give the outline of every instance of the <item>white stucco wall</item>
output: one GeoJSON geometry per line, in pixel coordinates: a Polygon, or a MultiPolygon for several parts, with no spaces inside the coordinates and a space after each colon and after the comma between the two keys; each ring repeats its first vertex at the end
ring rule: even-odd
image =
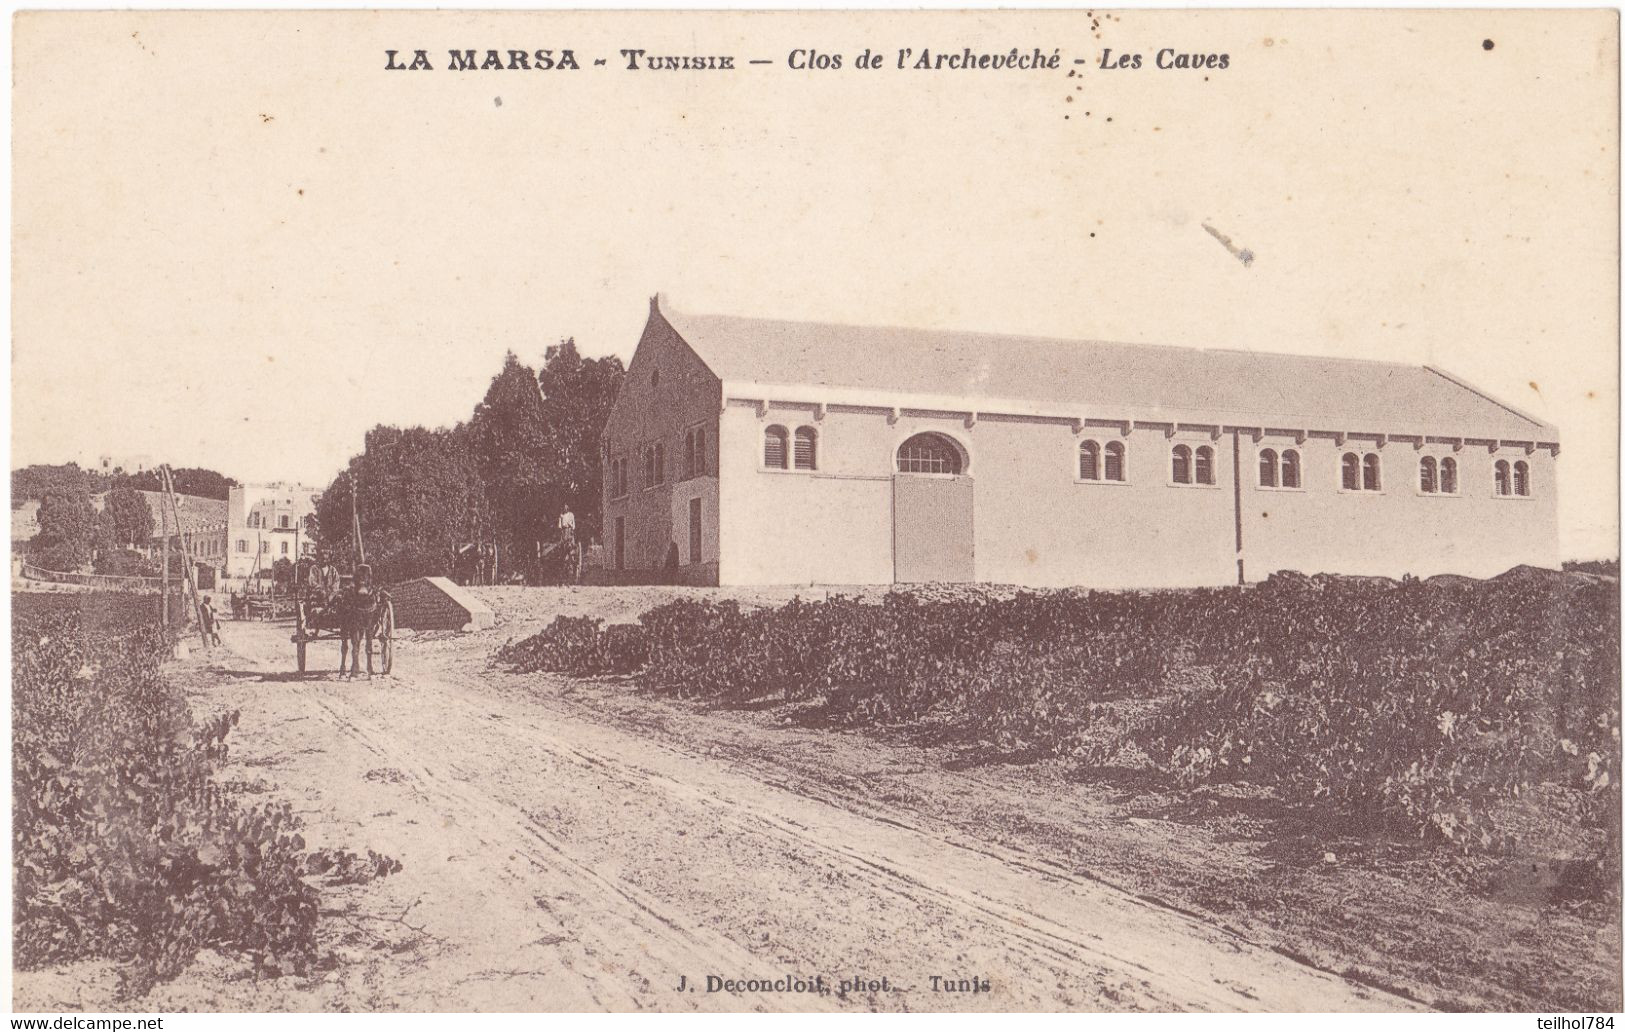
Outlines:
{"type": "Polygon", "coordinates": [[[1259,580],[1276,570],[1426,577],[1445,572],[1488,577],[1520,564],[1559,566],[1556,500],[1557,461],[1548,450],[1501,449],[1493,454],[1483,445],[1470,445],[1457,452],[1448,445],[1429,444],[1418,450],[1408,442],[1392,442],[1378,449],[1371,442],[1354,440],[1340,449],[1333,440],[1312,437],[1299,446],[1289,438],[1267,437],[1258,444],[1243,436],[1243,535],[1248,579],[1259,580]],[[1303,456],[1303,491],[1271,490],[1258,487],[1257,453],[1263,448],[1297,447],[1303,456]],[[1340,487],[1340,457],[1348,451],[1379,454],[1384,475],[1381,492],[1343,492],[1340,487]],[[1454,495],[1420,492],[1418,467],[1422,456],[1453,457],[1458,464],[1458,492],[1454,495]],[[1493,466],[1497,459],[1531,464],[1531,494],[1527,497],[1496,497],[1493,466]]]}
{"type": "Polygon", "coordinates": [[[725,404],[719,434],[720,584],[882,584],[893,580],[892,475],[897,447],[922,430],[948,434],[965,449],[974,486],[975,569],[977,581],[1037,586],[1160,587],[1232,584],[1237,580],[1235,451],[1240,455],[1240,517],[1247,579],[1259,580],[1273,570],[1426,576],[1445,571],[1490,576],[1519,563],[1557,565],[1555,460],[1549,451],[1501,450],[1492,456],[1483,445],[1429,445],[1420,451],[1407,442],[1352,441],[1342,448],[1329,438],[1252,437],[1185,430],[1171,438],[1156,429],[1088,428],[1078,433],[1064,421],[984,416],[967,428],[963,415],[888,414],[875,409],[771,405],[763,416],[751,403],[725,404]],[[790,431],[809,425],[820,435],[817,472],[764,470],[761,457],[762,431],[775,423],[790,431]],[[1125,482],[1079,481],[1076,449],[1084,438],[1126,446],[1125,482]],[[1296,447],[1302,458],[1302,490],[1262,490],[1258,484],[1258,449],[1296,447]],[[1341,491],[1337,465],[1345,450],[1379,452],[1383,463],[1383,490],[1374,493],[1341,491]],[[1214,449],[1213,486],[1172,484],[1170,450],[1180,443],[1214,449]],[[1417,486],[1417,461],[1423,454],[1454,455],[1459,465],[1458,495],[1422,495],[1417,486]],[[1529,499],[1495,497],[1492,464],[1497,457],[1530,462],[1533,488],[1529,499]]]}

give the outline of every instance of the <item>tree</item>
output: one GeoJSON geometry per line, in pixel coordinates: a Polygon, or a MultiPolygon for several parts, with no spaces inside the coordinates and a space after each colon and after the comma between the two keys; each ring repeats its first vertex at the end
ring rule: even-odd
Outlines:
{"type": "Polygon", "coordinates": [[[543,537],[548,526],[547,439],[542,411],[542,394],[536,373],[510,352],[469,422],[467,431],[482,482],[493,535],[508,557],[528,556],[543,537]]]}
{"type": "Polygon", "coordinates": [[[155,519],[146,498],[137,490],[124,482],[107,493],[101,516],[101,537],[118,546],[142,546],[148,543],[155,533],[155,519]]]}
{"type": "Polygon", "coordinates": [[[477,538],[483,502],[483,486],[463,426],[451,430],[378,426],[367,433],[363,450],[321,495],[316,512],[317,541],[338,556],[354,556],[352,493],[360,520],[366,556],[376,579],[387,583],[417,576],[448,573],[453,546],[477,538]]]}
{"type": "Polygon", "coordinates": [[[49,490],[42,499],[38,514],[39,531],[30,546],[30,558],[41,567],[62,572],[73,572],[91,559],[97,528],[97,515],[88,491],[81,489],[49,490]]]}
{"type": "MultiPolygon", "coordinates": [[[[602,433],[625,374],[620,358],[581,359],[572,337],[547,349],[539,378],[543,399],[541,406],[544,440],[547,446],[549,481],[559,502],[570,507],[576,516],[578,535],[590,539],[601,535],[602,433]]],[[[557,516],[556,508],[548,516],[557,516]]]]}
{"type": "MultiPolygon", "coordinates": [[[[239,485],[237,481],[210,469],[193,467],[184,467],[171,469],[175,491],[180,494],[228,501],[230,488],[239,485]]],[[[162,491],[163,486],[156,470],[147,470],[129,477],[130,486],[141,490],[162,491]]]]}
{"type": "Polygon", "coordinates": [[[84,470],[74,463],[62,465],[32,465],[13,471],[11,475],[12,507],[16,508],[25,500],[41,500],[52,491],[65,492],[82,491],[88,495],[108,489],[112,478],[96,472],[84,470]]]}

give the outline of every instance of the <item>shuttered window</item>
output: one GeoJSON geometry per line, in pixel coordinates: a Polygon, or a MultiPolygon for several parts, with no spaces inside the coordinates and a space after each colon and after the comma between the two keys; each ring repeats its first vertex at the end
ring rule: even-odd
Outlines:
{"type": "Polygon", "coordinates": [[[815,470],[817,466],[817,438],[816,431],[809,427],[800,427],[795,431],[794,440],[794,468],[800,470],[815,470]]]}
{"type": "Polygon", "coordinates": [[[1094,441],[1085,441],[1080,445],[1079,456],[1079,466],[1078,477],[1083,480],[1097,480],[1100,476],[1099,468],[1100,452],[1100,446],[1094,441]]]}
{"type": "Polygon", "coordinates": [[[1196,479],[1197,484],[1210,485],[1215,484],[1214,473],[1214,454],[1212,448],[1207,446],[1201,446],[1196,451],[1195,461],[1196,479]]]}
{"type": "Polygon", "coordinates": [[[1105,448],[1104,474],[1106,480],[1120,482],[1125,481],[1125,448],[1122,442],[1108,442],[1105,448]]]}
{"type": "Polygon", "coordinates": [[[1364,457],[1362,489],[1369,491],[1377,491],[1381,489],[1380,463],[1379,457],[1374,453],[1369,453],[1364,457]]]}
{"type": "Polygon", "coordinates": [[[787,469],[787,450],[788,434],[783,426],[772,426],[767,428],[764,435],[764,450],[763,465],[769,469],[787,469]]]}
{"type": "Polygon", "coordinates": [[[1176,445],[1172,452],[1172,479],[1175,484],[1188,484],[1192,483],[1191,466],[1191,451],[1189,447],[1184,445],[1176,445]]]}

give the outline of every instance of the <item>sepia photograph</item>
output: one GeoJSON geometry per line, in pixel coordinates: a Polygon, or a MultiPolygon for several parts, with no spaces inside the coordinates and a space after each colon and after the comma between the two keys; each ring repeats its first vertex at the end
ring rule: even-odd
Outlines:
{"type": "Polygon", "coordinates": [[[11,1011],[43,1015],[822,1012],[1532,1013],[1602,1032],[1621,1010],[1619,11],[1615,10],[1223,10],[14,10],[11,17],[11,1011]]]}

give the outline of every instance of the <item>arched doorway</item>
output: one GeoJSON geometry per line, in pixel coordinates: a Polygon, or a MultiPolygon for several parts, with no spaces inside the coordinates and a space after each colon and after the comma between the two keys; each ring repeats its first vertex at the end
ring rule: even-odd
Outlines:
{"type": "Polygon", "coordinates": [[[968,452],[957,440],[938,432],[922,432],[909,437],[900,444],[894,456],[894,501],[893,514],[894,580],[899,583],[964,582],[974,581],[974,499],[968,452]]]}

